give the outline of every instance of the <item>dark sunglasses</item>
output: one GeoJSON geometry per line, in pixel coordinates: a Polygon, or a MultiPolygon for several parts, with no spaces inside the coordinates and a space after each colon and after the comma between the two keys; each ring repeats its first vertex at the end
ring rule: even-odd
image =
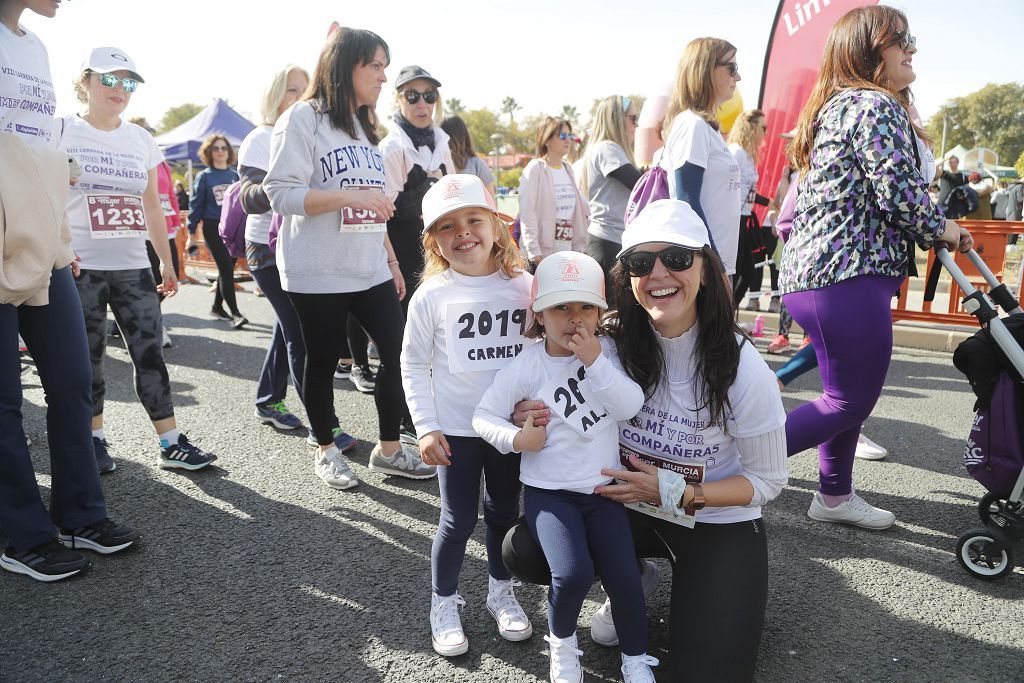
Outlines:
{"type": "Polygon", "coordinates": [[[406,101],[410,104],[414,105],[418,103],[421,97],[428,104],[434,104],[438,98],[438,94],[437,90],[427,90],[422,93],[413,89],[405,89],[402,93],[406,101]]]}
{"type": "Polygon", "coordinates": [[[680,246],[672,246],[657,252],[634,251],[619,258],[623,267],[629,277],[642,277],[650,274],[653,270],[656,260],[660,259],[663,265],[668,269],[675,272],[681,272],[690,268],[693,264],[696,251],[680,246]]]}
{"type": "Polygon", "coordinates": [[[224,145],[214,145],[210,147],[212,151],[222,151],[226,152],[229,151],[229,147],[224,145]]]}
{"type": "Polygon", "coordinates": [[[638,126],[638,122],[639,118],[638,114],[634,114],[632,115],[626,115],[626,119],[631,122],[634,126],[638,126]]]}
{"type": "Polygon", "coordinates": [[[727,62],[717,62],[715,66],[722,66],[727,67],[729,72],[730,76],[735,77],[738,72],[738,65],[736,61],[729,61],[727,62]]]}
{"type": "Polygon", "coordinates": [[[122,86],[125,93],[133,93],[139,85],[139,81],[135,79],[126,77],[120,78],[111,73],[98,74],[101,84],[109,88],[116,88],[119,82],[122,86]]]}
{"type": "Polygon", "coordinates": [[[901,31],[896,34],[897,38],[897,43],[901,49],[901,50],[906,51],[912,46],[916,47],[916,37],[905,31],[901,31]]]}

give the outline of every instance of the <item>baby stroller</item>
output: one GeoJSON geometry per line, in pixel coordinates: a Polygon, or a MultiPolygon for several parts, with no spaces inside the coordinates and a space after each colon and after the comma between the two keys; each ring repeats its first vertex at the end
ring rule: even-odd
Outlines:
{"type": "Polygon", "coordinates": [[[939,247],[937,257],[965,294],[963,301],[965,310],[978,319],[982,327],[978,333],[958,346],[954,355],[954,365],[967,375],[978,398],[975,406],[976,414],[964,453],[964,462],[968,472],[989,491],[979,502],[979,514],[984,527],[973,529],[961,535],[957,542],[956,558],[968,573],[982,580],[993,581],[1010,573],[1014,567],[1013,543],[1024,538],[1024,505],[1021,500],[1024,489],[1024,354],[1020,340],[1024,340],[1024,314],[1013,294],[1005,285],[1000,283],[978,254],[972,250],[966,254],[991,287],[987,295],[975,289],[946,249],[939,247]],[[993,302],[1010,315],[1003,320],[998,317],[993,302]]]}

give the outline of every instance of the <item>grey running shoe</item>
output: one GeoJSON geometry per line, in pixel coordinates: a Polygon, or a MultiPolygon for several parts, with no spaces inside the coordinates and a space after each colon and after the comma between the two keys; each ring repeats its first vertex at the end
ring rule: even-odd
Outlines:
{"type": "Polygon", "coordinates": [[[332,488],[342,490],[351,488],[359,484],[359,480],[351,468],[348,461],[334,445],[324,451],[317,453],[315,457],[314,470],[316,475],[323,480],[326,485],[332,488]]]}
{"type": "Polygon", "coordinates": [[[428,479],[436,476],[436,467],[424,464],[418,454],[411,451],[403,444],[395,454],[389,457],[383,455],[379,442],[371,453],[369,464],[369,470],[376,472],[415,479],[428,479]]]}

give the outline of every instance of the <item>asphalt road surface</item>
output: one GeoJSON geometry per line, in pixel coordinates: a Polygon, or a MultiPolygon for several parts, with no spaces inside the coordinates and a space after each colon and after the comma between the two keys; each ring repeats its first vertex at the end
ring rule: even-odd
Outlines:
{"type": "MultiPolygon", "coordinates": [[[[547,681],[544,589],[526,585],[517,591],[536,628],[534,638],[521,644],[502,641],[484,607],[487,583],[481,522],[468,549],[460,590],[468,602],[462,619],[471,643],[468,655],[448,660],[432,653],[429,637],[430,546],[438,515],[437,483],[381,477],[365,468],[377,429],[372,400],[346,382],[336,381],[336,404],[344,428],[362,441],[351,458],[362,485],[348,492],[330,490],[314,476],[304,430],[287,434],[257,423],[252,413],[255,383],[273,317],[267,301],[242,293],[239,305],[253,323],[241,332],[206,317],[213,296],[194,284],[164,306],[175,347],[166,351],[180,428],[220,457],[215,466],[193,474],[159,470],[155,434],[134,394],[128,355],[118,340],[108,350],[106,429],[118,470],[102,479],[112,517],[136,526],[144,537],[138,548],[116,557],[96,557],[88,573],[50,586],[5,572],[0,578],[0,681],[477,681],[547,681]]],[[[990,584],[968,577],[952,555],[957,535],[978,524],[976,504],[983,491],[961,468],[962,445],[971,425],[973,396],[946,354],[897,348],[885,391],[864,432],[891,450],[888,460],[856,463],[854,484],[867,501],[895,511],[899,522],[891,531],[873,532],[814,522],[805,515],[818,478],[815,453],[792,457],[790,485],[765,511],[770,557],[770,595],[757,675],[759,681],[1024,681],[1024,571],[990,584]]],[[[589,615],[604,597],[595,587],[581,617],[579,634],[588,681],[620,681],[618,650],[601,648],[589,640],[589,615]]],[[[41,488],[49,485],[43,397],[36,375],[26,374],[25,417],[41,488]]],[[[667,661],[668,581],[650,601],[651,653],[667,661]]],[[[817,395],[821,382],[810,372],[784,393],[788,410],[817,395]]],[[[729,638],[729,634],[703,633],[695,613],[693,638],[729,638]]],[[[304,418],[300,403],[292,391],[287,401],[304,418]]],[[[773,368],[784,358],[766,355],[773,368]]]]}

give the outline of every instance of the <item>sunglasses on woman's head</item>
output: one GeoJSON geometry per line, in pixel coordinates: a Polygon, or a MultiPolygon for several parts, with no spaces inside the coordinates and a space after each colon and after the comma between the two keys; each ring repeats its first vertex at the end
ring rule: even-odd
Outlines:
{"type": "Polygon", "coordinates": [[[901,49],[901,50],[906,51],[912,46],[916,47],[916,37],[910,34],[906,31],[901,31],[896,34],[897,38],[897,43],[901,49]]]}
{"type": "Polygon", "coordinates": [[[729,61],[727,62],[717,62],[715,66],[722,66],[727,67],[729,72],[730,76],[735,77],[738,72],[738,65],[736,61],[729,61]]]}
{"type": "Polygon", "coordinates": [[[406,101],[410,104],[414,105],[418,103],[421,97],[428,104],[434,104],[438,98],[438,94],[437,90],[427,90],[422,93],[413,89],[405,89],[402,93],[406,101]]]}
{"type": "Polygon", "coordinates": [[[660,259],[663,265],[668,269],[675,272],[681,272],[690,268],[693,264],[696,251],[680,246],[671,246],[657,252],[634,251],[619,258],[627,274],[631,277],[642,277],[650,274],[653,270],[656,260],[660,259]]]}
{"type": "Polygon", "coordinates": [[[109,88],[116,88],[120,82],[124,90],[127,94],[135,91],[139,84],[138,80],[126,77],[121,79],[112,73],[99,74],[99,79],[101,84],[109,88]]]}

